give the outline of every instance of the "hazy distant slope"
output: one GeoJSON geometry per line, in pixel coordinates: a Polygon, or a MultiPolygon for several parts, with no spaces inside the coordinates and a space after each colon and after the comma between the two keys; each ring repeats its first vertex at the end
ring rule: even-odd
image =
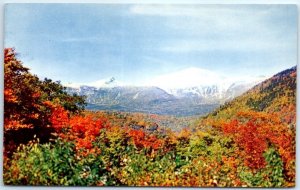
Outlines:
{"type": "Polygon", "coordinates": [[[229,100],[241,94],[258,83],[261,79],[258,79],[254,81],[236,81],[230,84],[202,85],[191,87],[171,89],[164,89],[154,86],[123,86],[115,85],[111,83],[102,87],[87,86],[71,87],[66,88],[68,93],[73,94],[84,95],[88,104],[86,109],[93,110],[111,110],[115,111],[138,112],[166,115],[187,116],[198,115],[198,116],[206,114],[210,112],[224,102],[229,100]]]}
{"type": "Polygon", "coordinates": [[[137,112],[158,114],[165,115],[187,116],[192,115],[202,115],[208,113],[218,106],[220,104],[218,102],[212,103],[207,103],[200,98],[179,98],[157,87],[144,87],[126,86],[106,87],[98,88],[86,86],[82,86],[79,88],[67,88],[69,94],[73,94],[74,93],[86,96],[88,105],[87,104],[87,109],[92,110],[109,110],[116,111],[137,112]]]}
{"type": "Polygon", "coordinates": [[[296,66],[289,69],[285,70],[262,82],[257,85],[242,95],[229,102],[226,103],[222,106],[206,116],[205,118],[224,119],[229,119],[239,111],[251,110],[260,112],[261,111],[269,113],[280,113],[281,119],[286,122],[290,124],[295,124],[296,114],[296,77],[297,75],[296,66]]]}

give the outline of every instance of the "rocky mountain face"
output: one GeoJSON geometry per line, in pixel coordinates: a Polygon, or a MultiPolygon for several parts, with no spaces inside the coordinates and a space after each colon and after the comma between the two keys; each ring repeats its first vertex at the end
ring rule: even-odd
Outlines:
{"type": "Polygon", "coordinates": [[[116,79],[110,80],[110,85],[105,84],[105,87],[81,86],[77,88],[71,87],[66,88],[68,93],[73,94],[73,93],[86,96],[87,105],[87,109],[96,110],[112,110],[134,112],[152,113],[156,114],[181,116],[198,115],[203,115],[213,110],[226,101],[233,99],[235,97],[240,95],[255,85],[258,82],[239,82],[233,83],[227,87],[220,85],[205,85],[182,88],[164,89],[153,86],[142,87],[132,86],[115,86],[111,83],[116,79]]]}
{"type": "Polygon", "coordinates": [[[173,95],[176,97],[181,98],[198,100],[198,102],[209,104],[210,103],[214,103],[221,104],[234,98],[242,94],[252,87],[259,82],[257,81],[253,82],[237,82],[233,83],[227,87],[225,85],[225,87],[221,85],[217,85],[205,86],[207,85],[191,87],[186,88],[174,89],[167,90],[168,93],[173,95]]]}

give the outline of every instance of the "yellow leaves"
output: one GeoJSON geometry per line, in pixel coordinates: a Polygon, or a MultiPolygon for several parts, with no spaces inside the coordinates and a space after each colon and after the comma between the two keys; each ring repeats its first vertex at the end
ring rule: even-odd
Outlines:
{"type": "Polygon", "coordinates": [[[178,142],[177,139],[176,135],[171,130],[167,130],[166,133],[167,136],[166,136],[165,140],[166,144],[170,145],[174,145],[178,142]]]}
{"type": "Polygon", "coordinates": [[[50,178],[53,174],[53,171],[49,169],[47,170],[47,174],[50,178]]]}
{"type": "Polygon", "coordinates": [[[118,141],[120,141],[125,135],[125,131],[121,128],[117,126],[113,126],[111,127],[106,131],[106,135],[110,137],[110,142],[113,142],[118,143],[118,141]]]}
{"type": "Polygon", "coordinates": [[[146,122],[143,120],[142,120],[138,122],[138,125],[141,126],[145,127],[146,126],[146,122]]]}
{"type": "Polygon", "coordinates": [[[184,128],[183,131],[182,129],[178,135],[178,138],[188,139],[191,135],[191,132],[188,128],[184,128]]]}
{"type": "Polygon", "coordinates": [[[196,130],[196,132],[194,133],[198,138],[202,138],[206,136],[209,136],[209,133],[201,131],[202,130],[196,130]]]}
{"type": "Polygon", "coordinates": [[[31,114],[29,117],[33,119],[38,119],[39,115],[38,113],[34,113],[36,114],[31,114]]]}
{"type": "Polygon", "coordinates": [[[222,160],[224,164],[232,169],[236,170],[236,168],[238,165],[238,163],[239,161],[233,157],[222,156],[222,160]]]}
{"type": "Polygon", "coordinates": [[[9,119],[5,119],[4,122],[4,129],[5,131],[12,130],[17,130],[23,128],[32,128],[34,127],[30,124],[23,124],[21,120],[15,120],[9,119]]]}

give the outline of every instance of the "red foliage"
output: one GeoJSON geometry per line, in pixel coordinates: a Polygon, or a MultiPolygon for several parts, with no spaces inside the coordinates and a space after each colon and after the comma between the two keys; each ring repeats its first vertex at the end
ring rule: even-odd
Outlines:
{"type": "Polygon", "coordinates": [[[33,82],[37,81],[35,77],[28,74],[28,69],[22,66],[22,63],[16,58],[16,54],[13,48],[5,48],[4,51],[4,108],[4,131],[13,130],[17,130],[21,128],[32,128],[33,124],[32,119],[36,119],[37,115],[38,105],[37,106],[38,99],[33,96],[38,90],[32,86],[28,85],[27,81],[33,82]],[[26,111],[30,109],[30,112],[26,111]]]}
{"type": "Polygon", "coordinates": [[[59,105],[55,105],[50,102],[51,101],[47,101],[43,103],[51,108],[51,112],[50,121],[52,125],[53,128],[58,132],[60,132],[62,128],[68,127],[70,121],[69,120],[69,115],[68,111],[66,111],[63,107],[59,105]]]}
{"type": "Polygon", "coordinates": [[[128,136],[132,138],[134,143],[137,148],[151,148],[155,150],[156,150],[162,147],[163,143],[163,140],[157,138],[155,135],[151,134],[150,135],[145,133],[143,130],[139,130],[131,129],[128,134],[128,136]]]}
{"type": "Polygon", "coordinates": [[[106,119],[104,118],[98,118],[94,119],[92,116],[88,116],[74,115],[70,120],[71,131],[79,137],[91,136],[95,136],[99,135],[101,129],[109,127],[109,124],[108,124],[106,119]]]}
{"type": "Polygon", "coordinates": [[[91,152],[95,151],[92,144],[93,142],[100,133],[100,130],[104,128],[108,128],[109,126],[107,119],[103,117],[98,117],[96,118],[91,115],[74,115],[70,117],[69,112],[65,110],[62,106],[56,105],[49,101],[44,101],[44,105],[51,109],[51,113],[50,120],[52,126],[56,131],[60,137],[73,141],[75,141],[76,145],[76,149],[80,154],[84,156],[91,152]]]}
{"type": "Polygon", "coordinates": [[[245,157],[245,164],[250,167],[253,168],[261,168],[265,166],[265,160],[263,156],[263,152],[265,151],[267,147],[266,140],[264,136],[258,132],[258,126],[253,121],[249,121],[244,124],[237,121],[238,120],[233,120],[228,124],[224,125],[224,132],[227,133],[233,134],[235,136],[235,140],[244,150],[246,154],[245,157]]]}
{"type": "Polygon", "coordinates": [[[92,147],[92,139],[90,139],[86,137],[85,138],[81,139],[83,138],[78,138],[77,141],[77,147],[75,148],[79,149],[83,148],[87,149],[91,149],[92,147]]]}
{"type": "Polygon", "coordinates": [[[270,142],[278,148],[279,152],[283,159],[284,163],[287,163],[295,158],[295,153],[293,149],[293,137],[288,128],[278,119],[279,117],[273,114],[269,114],[260,112],[252,112],[242,112],[238,113],[238,119],[235,119],[228,123],[223,125],[223,131],[225,134],[229,134],[233,135],[235,140],[240,147],[245,151],[245,164],[252,168],[261,168],[265,166],[265,160],[263,156],[264,151],[268,148],[268,143],[270,142]]]}
{"type": "Polygon", "coordinates": [[[76,148],[78,152],[79,153],[84,156],[90,153],[99,151],[98,149],[93,147],[93,143],[96,138],[100,133],[100,130],[104,128],[109,128],[110,126],[106,118],[101,117],[99,118],[94,118],[90,115],[75,115],[70,118],[69,123],[68,130],[67,134],[62,133],[60,136],[76,142],[76,148]]]}
{"type": "Polygon", "coordinates": [[[17,102],[17,98],[14,94],[13,90],[8,88],[7,88],[5,89],[4,90],[4,96],[5,102],[11,103],[15,103],[17,102]]]}
{"type": "Polygon", "coordinates": [[[14,115],[13,117],[9,118],[5,118],[4,120],[5,126],[5,130],[15,130],[23,128],[31,128],[33,127],[32,124],[25,124],[23,123],[23,119],[20,118],[19,115],[14,115]]]}

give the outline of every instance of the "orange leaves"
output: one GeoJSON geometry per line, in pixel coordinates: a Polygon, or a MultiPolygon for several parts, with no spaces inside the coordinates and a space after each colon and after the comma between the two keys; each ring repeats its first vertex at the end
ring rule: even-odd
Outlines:
{"type": "Polygon", "coordinates": [[[291,104],[288,106],[282,106],[281,109],[279,113],[282,119],[285,123],[294,124],[296,123],[296,106],[295,104],[291,104]]]}
{"type": "Polygon", "coordinates": [[[37,80],[35,76],[30,75],[27,68],[23,67],[22,63],[16,58],[16,54],[13,48],[6,48],[4,51],[4,108],[4,121],[5,119],[4,127],[4,131],[11,130],[11,129],[16,130],[26,128],[33,128],[38,121],[39,114],[38,111],[39,108],[38,103],[39,103],[38,94],[39,88],[34,85],[37,80]]]}
{"type": "Polygon", "coordinates": [[[7,62],[11,60],[14,55],[14,49],[12,48],[5,48],[4,51],[4,61],[7,62]]]}
{"type": "Polygon", "coordinates": [[[69,126],[69,115],[68,111],[65,110],[61,105],[55,104],[49,101],[44,101],[43,104],[45,106],[51,110],[51,114],[49,117],[50,122],[53,128],[58,132],[60,132],[61,129],[69,126]]]}
{"type": "Polygon", "coordinates": [[[155,135],[151,134],[152,135],[148,135],[146,139],[142,141],[142,143],[145,148],[152,148],[152,149],[156,150],[162,147],[163,141],[163,140],[157,138],[155,135]]]}
{"type": "Polygon", "coordinates": [[[238,165],[238,160],[234,157],[232,157],[222,156],[222,161],[225,165],[231,167],[229,168],[234,168],[236,169],[238,165]]]}
{"type": "Polygon", "coordinates": [[[92,143],[91,141],[93,140],[86,137],[82,139],[80,138],[77,139],[77,149],[83,148],[87,149],[91,149],[92,147],[92,143]]]}
{"type": "Polygon", "coordinates": [[[70,125],[73,133],[77,134],[79,136],[97,136],[102,128],[110,127],[109,126],[107,122],[106,119],[102,118],[95,119],[90,116],[86,116],[74,115],[70,120],[70,125]]]}
{"type": "MultiPolygon", "coordinates": [[[[101,129],[104,128],[108,128],[109,124],[106,118],[100,117],[102,118],[94,118],[90,115],[74,115],[71,117],[69,117],[69,112],[65,110],[62,106],[53,104],[49,101],[45,101],[44,104],[50,107],[52,112],[50,119],[52,126],[59,131],[63,128],[68,129],[69,137],[73,140],[78,138],[83,139],[87,139],[92,140],[97,136],[99,135],[101,129]]],[[[62,134],[62,136],[67,137],[68,135],[62,134]]],[[[81,144],[85,144],[80,140],[81,144]]]]}
{"type": "Polygon", "coordinates": [[[50,116],[50,120],[52,124],[52,125],[56,130],[60,130],[64,127],[68,126],[69,122],[69,118],[68,113],[64,108],[60,106],[55,106],[57,107],[53,108],[51,118],[50,116]]]}
{"type": "Polygon", "coordinates": [[[32,128],[32,125],[28,124],[23,124],[22,121],[21,121],[16,118],[12,119],[5,119],[4,121],[5,125],[5,129],[6,131],[11,130],[16,130],[22,128],[32,128]]]}
{"type": "Polygon", "coordinates": [[[134,143],[137,148],[151,148],[155,150],[156,150],[162,147],[163,143],[163,140],[157,138],[155,135],[151,134],[150,135],[145,133],[143,130],[139,130],[131,129],[128,134],[128,136],[132,138],[134,143]]]}
{"type": "Polygon", "coordinates": [[[92,143],[96,138],[99,134],[101,129],[110,127],[109,126],[107,119],[103,117],[94,117],[90,114],[82,115],[74,115],[69,118],[69,112],[65,110],[62,106],[54,104],[49,101],[45,101],[43,104],[51,109],[51,113],[50,120],[52,126],[59,134],[60,138],[66,138],[69,140],[76,142],[76,150],[83,155],[86,155],[92,151],[93,147],[92,143]],[[63,131],[62,129],[66,129],[63,131]]]}
{"type": "Polygon", "coordinates": [[[95,146],[94,148],[92,143],[93,143],[98,135],[99,135],[101,129],[106,128],[110,126],[106,118],[101,117],[99,118],[95,118],[91,116],[93,115],[75,115],[70,118],[69,123],[67,134],[64,134],[60,135],[60,136],[76,142],[76,150],[82,155],[80,156],[85,156],[89,154],[90,153],[97,152],[98,150],[95,146]]]}
{"type": "Polygon", "coordinates": [[[5,102],[11,103],[15,103],[17,102],[17,98],[14,94],[13,90],[8,88],[7,88],[5,89],[4,90],[4,96],[5,102]]]}
{"type": "Polygon", "coordinates": [[[52,102],[50,101],[44,101],[43,104],[44,105],[51,108],[52,107],[54,106],[52,102]]]}
{"type": "Polygon", "coordinates": [[[178,135],[178,138],[181,139],[188,139],[190,137],[191,133],[191,131],[187,128],[183,128],[185,129],[182,129],[178,135]]]}
{"type": "Polygon", "coordinates": [[[268,148],[268,142],[273,143],[279,150],[279,152],[283,159],[285,163],[289,161],[294,159],[294,152],[292,148],[293,146],[292,142],[293,138],[287,126],[283,125],[277,115],[260,112],[248,111],[250,112],[240,112],[237,114],[237,118],[228,123],[223,125],[223,131],[225,134],[229,134],[233,135],[235,140],[239,145],[245,152],[245,164],[252,168],[261,168],[265,166],[265,161],[263,155],[264,151],[268,148]]]}
{"type": "Polygon", "coordinates": [[[73,116],[70,120],[70,125],[73,133],[78,134],[83,134],[87,131],[89,126],[91,125],[92,126],[91,122],[90,124],[89,121],[90,123],[90,118],[85,117],[78,115],[73,116]]]}
{"type": "Polygon", "coordinates": [[[295,138],[291,132],[287,127],[288,126],[277,125],[272,127],[274,128],[274,129],[268,133],[268,137],[272,143],[274,143],[277,147],[281,156],[282,156],[283,160],[284,163],[288,163],[294,160],[295,158],[295,145],[294,138],[295,138]]]}
{"type": "Polygon", "coordinates": [[[38,98],[42,95],[41,94],[40,92],[36,92],[32,94],[32,97],[34,98],[38,98]]]}
{"type": "Polygon", "coordinates": [[[236,119],[234,119],[228,123],[225,123],[223,126],[223,132],[229,134],[235,134],[237,132],[238,128],[237,125],[238,127],[238,120],[236,119]]]}
{"type": "Polygon", "coordinates": [[[266,150],[267,146],[265,137],[261,135],[258,131],[258,126],[251,121],[246,122],[248,123],[243,124],[237,121],[238,120],[234,120],[228,124],[224,126],[224,133],[228,133],[233,135],[235,137],[235,141],[239,144],[239,146],[243,148],[246,154],[245,157],[245,164],[250,167],[253,168],[261,168],[265,166],[265,161],[263,156],[263,152],[266,150]]]}
{"type": "Polygon", "coordinates": [[[145,136],[145,132],[141,130],[136,130],[132,129],[128,134],[128,136],[132,138],[134,143],[137,148],[143,148],[144,146],[145,136]]]}

